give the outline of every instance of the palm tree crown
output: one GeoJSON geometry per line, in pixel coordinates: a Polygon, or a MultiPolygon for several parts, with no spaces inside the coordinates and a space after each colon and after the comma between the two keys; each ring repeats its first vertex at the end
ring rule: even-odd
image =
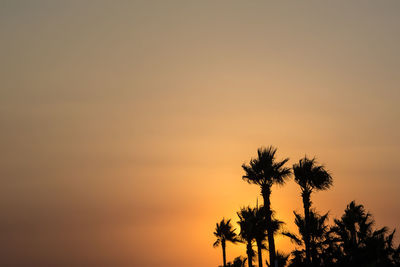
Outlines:
{"type": "Polygon", "coordinates": [[[220,243],[224,241],[229,241],[233,243],[237,242],[238,241],[237,236],[235,232],[234,233],[235,229],[231,229],[233,228],[230,222],[231,221],[230,219],[225,221],[225,219],[222,219],[221,222],[216,224],[216,226],[214,234],[217,238],[213,245],[215,247],[219,246],[220,243]]]}
{"type": "Polygon", "coordinates": [[[327,171],[323,165],[317,165],[316,158],[310,159],[305,156],[304,158],[300,159],[298,163],[293,165],[294,178],[295,182],[299,184],[303,192],[307,192],[311,193],[314,189],[317,190],[324,190],[328,189],[332,184],[332,178],[328,171],[327,171]]]}
{"type": "Polygon", "coordinates": [[[267,148],[259,148],[257,151],[258,157],[250,159],[249,165],[243,163],[242,167],[246,174],[242,178],[246,181],[250,183],[256,184],[260,186],[271,186],[275,184],[283,185],[291,173],[290,168],[283,167],[289,159],[287,158],[281,161],[276,161],[275,156],[277,149],[271,146],[267,148]]]}

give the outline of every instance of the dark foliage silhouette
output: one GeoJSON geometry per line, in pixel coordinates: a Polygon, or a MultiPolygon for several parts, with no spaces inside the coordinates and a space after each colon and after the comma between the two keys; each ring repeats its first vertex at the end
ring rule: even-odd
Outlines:
{"type": "Polygon", "coordinates": [[[284,167],[284,166],[288,160],[287,158],[281,161],[275,161],[276,148],[271,146],[267,148],[259,148],[257,152],[258,153],[257,157],[250,160],[249,164],[243,164],[242,167],[245,173],[242,178],[247,182],[261,186],[261,193],[264,203],[265,215],[265,219],[267,230],[270,264],[273,263],[277,267],[278,263],[275,261],[276,257],[274,237],[272,229],[272,213],[270,200],[271,192],[271,188],[273,184],[283,185],[289,177],[291,173],[290,168],[284,167]]]}
{"type": "Polygon", "coordinates": [[[264,242],[267,236],[267,229],[265,221],[265,209],[262,207],[258,208],[257,206],[254,210],[255,231],[255,239],[257,247],[258,255],[258,266],[261,267],[263,266],[262,259],[262,249],[266,248],[263,242],[264,242]]]}
{"type": "Polygon", "coordinates": [[[335,224],[332,228],[332,231],[336,236],[338,248],[342,256],[337,262],[342,266],[400,266],[400,261],[399,257],[400,251],[400,245],[396,248],[394,247],[393,240],[395,231],[389,232],[387,228],[385,227],[377,229],[373,229],[374,223],[371,214],[365,211],[363,205],[357,205],[353,200],[347,207],[341,219],[335,219],[335,224]]]}
{"type": "MultiPolygon", "coordinates": [[[[347,207],[343,216],[339,219],[334,219],[334,225],[330,227],[327,224],[328,214],[320,215],[311,209],[310,214],[309,234],[310,238],[310,250],[312,257],[312,265],[308,264],[306,257],[305,249],[295,249],[292,253],[292,257],[288,266],[293,267],[322,266],[347,267],[353,266],[358,267],[364,266],[385,267],[396,267],[400,266],[400,246],[395,247],[393,243],[394,235],[395,231],[389,232],[386,227],[377,229],[373,229],[374,222],[371,215],[365,211],[362,205],[357,205],[352,201],[347,207]]],[[[300,236],[290,233],[283,233],[288,236],[299,246],[304,245],[305,231],[305,218],[295,212],[295,220],[300,236]]]]}
{"type": "MultiPolygon", "coordinates": [[[[283,233],[285,235],[291,238],[294,243],[299,246],[304,246],[306,238],[306,232],[308,230],[308,235],[310,247],[310,253],[313,259],[312,266],[319,266],[328,264],[329,259],[328,254],[330,255],[328,247],[330,238],[329,234],[330,232],[327,223],[328,218],[328,214],[319,215],[318,213],[313,210],[310,210],[309,215],[309,223],[308,228],[306,231],[306,225],[305,218],[301,215],[295,212],[294,211],[295,219],[295,223],[298,229],[299,236],[295,234],[287,232],[283,233]],[[325,258],[321,257],[324,256],[325,258]]],[[[293,257],[289,266],[310,266],[311,264],[307,261],[305,249],[300,248],[293,251],[292,254],[293,257]]]]}
{"type": "Polygon", "coordinates": [[[225,222],[225,218],[220,221],[221,222],[216,224],[216,226],[214,234],[217,238],[213,245],[215,247],[221,245],[223,254],[223,266],[225,267],[227,266],[226,261],[226,242],[229,242],[236,243],[238,240],[237,236],[230,222],[231,221],[230,219],[226,221],[225,222]]]}
{"type": "Polygon", "coordinates": [[[325,170],[323,165],[318,165],[314,157],[312,160],[305,157],[300,159],[298,163],[293,165],[294,180],[300,186],[301,190],[301,194],[303,201],[305,225],[304,226],[304,241],[306,257],[306,261],[310,266],[312,259],[311,255],[310,232],[310,218],[311,196],[311,192],[319,190],[325,190],[329,188],[332,184],[332,179],[329,173],[325,170]]]}
{"type": "Polygon", "coordinates": [[[237,257],[232,261],[234,262],[229,262],[227,263],[227,267],[245,267],[246,265],[247,258],[241,257],[237,257]]]}
{"type": "Polygon", "coordinates": [[[297,233],[287,231],[281,232],[282,221],[275,219],[275,214],[271,208],[270,198],[272,185],[284,185],[291,173],[290,169],[284,166],[289,159],[279,161],[275,160],[276,148],[271,147],[258,149],[258,155],[247,164],[241,165],[245,173],[242,178],[249,183],[259,185],[264,202],[263,206],[253,208],[249,207],[242,208],[237,214],[239,218],[240,233],[237,237],[229,221],[222,220],[217,226],[214,235],[218,238],[214,246],[222,245],[224,266],[244,267],[246,262],[249,267],[254,267],[253,262],[256,256],[258,258],[258,267],[263,267],[263,250],[269,251],[269,261],[264,261],[268,267],[351,267],[400,267],[400,245],[394,245],[395,230],[391,231],[386,227],[376,228],[372,215],[365,210],[364,206],[353,201],[349,203],[340,219],[333,219],[333,225],[328,225],[328,213],[318,213],[312,205],[311,196],[313,192],[329,189],[332,185],[332,177],[323,165],[318,164],[315,159],[303,158],[293,165],[294,180],[300,186],[304,215],[294,211],[294,221],[297,228],[297,233]],[[237,257],[234,261],[226,263],[225,247],[228,240],[233,243],[241,242],[246,245],[247,258],[237,257]],[[286,255],[276,250],[274,238],[278,233],[288,237],[296,246],[290,254],[286,255]],[[253,245],[257,245],[257,256],[253,249],[253,245]]]}
{"type": "MultiPolygon", "coordinates": [[[[264,243],[266,239],[267,235],[267,230],[265,222],[265,209],[262,207],[256,207],[254,208],[248,207],[243,208],[237,213],[239,218],[238,225],[239,223],[241,231],[239,235],[246,244],[248,257],[251,261],[249,259],[249,266],[251,266],[254,258],[255,254],[252,248],[254,241],[257,247],[257,252],[258,266],[263,266],[262,257],[262,250],[267,248],[264,243]]],[[[280,229],[283,222],[278,220],[273,217],[271,223],[271,230],[273,235],[277,234],[280,229]]]]}
{"type": "Polygon", "coordinates": [[[255,210],[249,207],[245,207],[247,208],[242,208],[237,214],[239,218],[239,219],[238,223],[240,227],[240,231],[239,236],[241,239],[246,245],[246,250],[248,262],[248,266],[251,267],[253,266],[253,258],[255,254],[253,248],[253,244],[255,237],[256,233],[255,214],[255,210]]]}
{"type": "MultiPolygon", "coordinates": [[[[278,265],[279,266],[286,266],[289,256],[289,255],[283,253],[279,251],[276,252],[276,257],[278,265]]],[[[269,266],[268,264],[267,262],[267,266],[269,266]]]]}

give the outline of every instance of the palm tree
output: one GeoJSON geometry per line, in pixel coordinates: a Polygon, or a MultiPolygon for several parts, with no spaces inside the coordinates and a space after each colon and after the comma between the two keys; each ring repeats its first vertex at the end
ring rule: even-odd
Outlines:
{"type": "Polygon", "coordinates": [[[334,219],[335,225],[332,229],[332,232],[336,234],[338,238],[340,250],[342,256],[338,263],[345,266],[365,266],[369,264],[375,264],[372,266],[399,266],[399,260],[398,256],[400,251],[400,245],[398,248],[394,248],[393,241],[395,231],[389,234],[387,228],[385,227],[375,230],[373,229],[374,221],[371,214],[365,211],[363,205],[357,205],[353,200],[347,207],[343,216],[339,219],[334,219]]]}
{"type": "Polygon", "coordinates": [[[265,249],[265,245],[263,243],[265,240],[267,236],[267,228],[265,222],[265,209],[262,207],[259,208],[257,206],[254,210],[255,231],[255,239],[257,247],[258,253],[258,257],[259,267],[263,267],[262,258],[262,249],[265,249]]]}
{"type": "Polygon", "coordinates": [[[224,217],[219,224],[217,222],[214,234],[217,238],[213,245],[215,247],[219,246],[221,244],[223,255],[223,266],[226,267],[226,242],[228,241],[234,243],[238,242],[237,236],[235,232],[235,229],[232,229],[232,226],[230,222],[231,221],[230,219],[226,221],[225,221],[224,217]]]}
{"type": "Polygon", "coordinates": [[[363,205],[357,205],[353,200],[347,207],[343,215],[340,220],[336,219],[335,222],[336,226],[334,229],[340,237],[342,241],[346,243],[345,248],[351,250],[357,249],[361,244],[361,243],[365,241],[364,238],[368,236],[372,231],[371,226],[372,228],[373,221],[370,214],[365,211],[363,205]]]}
{"type": "Polygon", "coordinates": [[[278,263],[279,266],[286,266],[289,256],[289,254],[286,254],[282,252],[278,251],[276,252],[276,256],[278,263]]]}
{"type": "Polygon", "coordinates": [[[248,258],[248,267],[252,267],[253,261],[254,252],[252,247],[253,245],[253,240],[255,239],[256,233],[256,229],[255,231],[256,226],[255,221],[255,212],[253,208],[248,207],[246,208],[242,208],[237,214],[239,218],[238,225],[239,223],[240,229],[240,233],[239,235],[241,239],[245,244],[246,242],[246,251],[248,258]]]}
{"type": "Polygon", "coordinates": [[[288,162],[288,158],[281,161],[276,161],[275,156],[276,152],[276,148],[270,146],[267,148],[258,148],[258,157],[250,160],[249,164],[243,164],[242,167],[245,173],[242,178],[249,183],[257,185],[261,187],[261,194],[263,198],[264,204],[267,232],[269,249],[270,265],[275,262],[275,267],[279,264],[275,261],[276,257],[274,237],[272,229],[272,213],[270,200],[271,188],[273,184],[283,185],[289,177],[291,173],[290,169],[283,166],[288,162]]]}
{"type": "Polygon", "coordinates": [[[294,179],[297,184],[299,184],[303,201],[305,220],[305,236],[306,261],[309,266],[311,264],[310,243],[309,223],[310,219],[310,213],[311,201],[310,196],[313,191],[325,190],[329,188],[332,184],[332,178],[328,171],[324,167],[323,165],[318,165],[315,158],[309,159],[305,156],[304,158],[300,159],[298,163],[293,165],[294,179]]]}
{"type": "MultiPolygon", "coordinates": [[[[313,266],[329,266],[330,260],[330,253],[328,253],[328,246],[330,243],[329,228],[327,224],[328,217],[328,213],[321,215],[310,209],[309,224],[308,232],[310,239],[310,247],[311,253],[313,260],[313,266]]],[[[293,212],[295,216],[295,223],[298,229],[300,236],[289,232],[281,233],[284,235],[290,237],[291,241],[297,245],[301,246],[305,244],[305,239],[306,227],[305,218],[299,214],[295,212],[293,212]]],[[[309,266],[306,261],[305,252],[304,250],[296,250],[292,253],[294,257],[291,261],[291,266],[309,266]]]]}

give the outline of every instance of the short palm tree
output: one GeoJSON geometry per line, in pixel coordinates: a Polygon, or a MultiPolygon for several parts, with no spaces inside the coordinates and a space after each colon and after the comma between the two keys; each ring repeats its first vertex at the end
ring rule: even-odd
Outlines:
{"type": "MultiPolygon", "coordinates": [[[[329,241],[329,228],[327,224],[328,217],[328,213],[321,215],[314,211],[310,209],[309,220],[309,225],[308,232],[310,239],[310,245],[311,255],[313,255],[313,266],[324,266],[327,262],[322,260],[322,256],[323,257],[327,258],[328,254],[325,248],[326,248],[329,241]],[[323,261],[323,265],[321,262],[323,261]]],[[[306,227],[305,218],[298,213],[294,212],[295,218],[295,223],[298,228],[299,236],[295,234],[288,232],[284,232],[283,235],[288,236],[295,243],[300,246],[305,245],[305,239],[306,227]]],[[[295,250],[293,253],[292,266],[297,266],[306,264],[305,250],[295,250]]]]}
{"type": "Polygon", "coordinates": [[[235,232],[235,229],[233,229],[229,218],[229,220],[225,221],[224,217],[219,224],[217,222],[214,234],[217,238],[213,245],[215,247],[219,246],[221,244],[223,255],[223,266],[226,267],[226,242],[230,242],[235,243],[238,241],[237,236],[235,232]]]}
{"type": "Polygon", "coordinates": [[[332,178],[328,171],[324,167],[323,165],[318,165],[315,158],[310,159],[305,156],[304,158],[300,159],[298,163],[293,165],[294,180],[299,185],[301,189],[301,193],[303,201],[304,211],[305,226],[304,239],[306,254],[306,261],[309,266],[311,264],[310,243],[310,231],[309,227],[310,221],[311,193],[314,191],[325,190],[329,189],[332,184],[332,178]]]}
{"type": "Polygon", "coordinates": [[[283,167],[288,162],[288,158],[281,161],[276,161],[275,156],[276,152],[276,148],[270,146],[267,148],[259,148],[257,157],[250,160],[249,164],[243,164],[242,167],[245,173],[242,178],[249,183],[257,185],[261,187],[261,193],[264,202],[265,216],[267,231],[269,251],[270,261],[270,266],[277,266],[274,237],[272,229],[272,213],[270,199],[272,185],[276,184],[283,185],[289,177],[291,173],[290,168],[283,167]]]}
{"type": "Polygon", "coordinates": [[[253,247],[253,241],[255,238],[256,234],[255,211],[255,210],[249,207],[245,207],[247,208],[242,208],[237,214],[240,220],[236,223],[238,223],[240,227],[240,233],[239,235],[241,239],[245,244],[246,242],[246,251],[248,258],[248,267],[252,267],[253,261],[254,252],[253,247]]]}
{"type": "Polygon", "coordinates": [[[276,257],[278,262],[278,266],[286,266],[286,265],[288,261],[288,259],[290,255],[288,254],[282,253],[284,252],[277,251],[276,253],[276,257]]]}
{"type": "Polygon", "coordinates": [[[255,228],[255,239],[257,247],[258,253],[258,257],[259,267],[263,267],[262,258],[262,249],[265,249],[265,245],[263,244],[266,239],[267,235],[267,229],[265,221],[265,209],[262,207],[258,208],[257,206],[254,210],[254,214],[255,228]]]}

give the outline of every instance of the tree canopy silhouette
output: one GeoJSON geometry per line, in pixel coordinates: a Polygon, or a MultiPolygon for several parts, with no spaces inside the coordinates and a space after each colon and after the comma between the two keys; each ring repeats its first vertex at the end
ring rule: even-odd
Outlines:
{"type": "Polygon", "coordinates": [[[237,213],[239,220],[240,232],[237,237],[229,221],[222,220],[216,226],[214,234],[217,238],[213,246],[222,245],[224,267],[229,266],[243,267],[247,261],[248,267],[253,267],[254,259],[258,258],[258,267],[263,267],[263,250],[269,251],[269,261],[264,261],[268,267],[351,267],[400,267],[400,245],[394,245],[395,230],[389,231],[388,227],[376,228],[371,214],[365,210],[364,206],[353,201],[348,204],[341,218],[333,220],[333,225],[328,224],[329,214],[317,212],[310,198],[313,192],[330,189],[333,183],[332,176],[323,165],[317,163],[315,158],[310,159],[305,156],[292,166],[292,169],[285,167],[288,158],[278,161],[275,157],[277,149],[271,146],[266,148],[258,148],[257,157],[250,160],[249,164],[243,164],[242,169],[246,172],[241,178],[249,183],[258,185],[261,189],[264,205],[259,207],[251,208],[250,206],[242,208],[237,213]],[[300,186],[304,215],[293,210],[294,222],[297,227],[297,233],[287,231],[281,232],[281,227],[284,222],[277,220],[271,207],[271,189],[274,184],[284,185],[293,171],[294,181],[300,186]],[[233,261],[226,264],[226,253],[225,248],[228,241],[235,243],[239,241],[246,245],[247,258],[238,257],[233,261]],[[287,255],[276,249],[274,238],[278,233],[290,238],[295,245],[295,249],[287,255]],[[257,256],[253,249],[254,243],[257,247],[257,256]]]}
{"type": "Polygon", "coordinates": [[[240,210],[237,214],[239,218],[238,225],[239,223],[240,229],[240,233],[239,235],[241,239],[246,245],[246,250],[248,262],[248,266],[251,267],[253,266],[253,256],[254,258],[253,242],[255,238],[256,234],[255,213],[254,209],[253,209],[249,207],[245,207],[240,210]]]}

